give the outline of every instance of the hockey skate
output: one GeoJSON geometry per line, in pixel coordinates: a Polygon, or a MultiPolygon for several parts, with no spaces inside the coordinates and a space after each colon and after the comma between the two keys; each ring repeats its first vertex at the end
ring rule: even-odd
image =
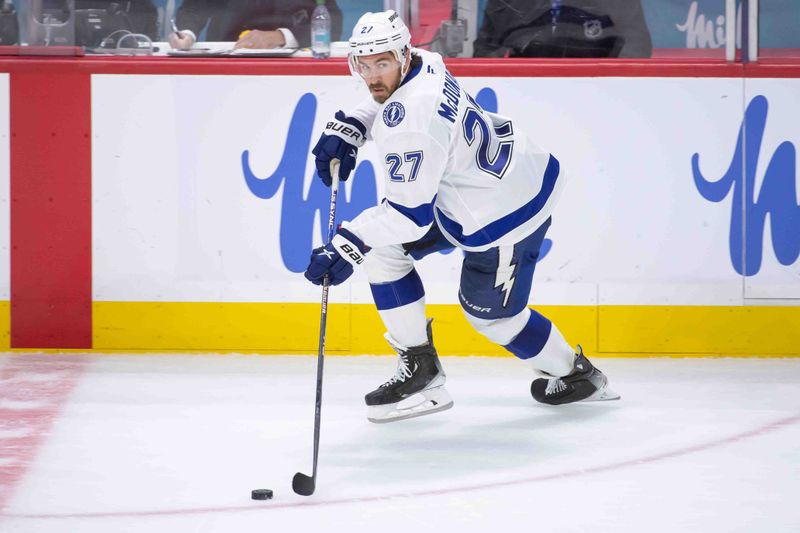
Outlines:
{"type": "Polygon", "coordinates": [[[368,420],[375,423],[386,423],[430,414],[448,409],[453,406],[453,401],[444,386],[446,377],[438,358],[432,339],[431,320],[427,324],[428,343],[408,348],[401,346],[386,332],[385,337],[398,354],[398,365],[395,375],[387,382],[365,396],[365,400],[368,407],[368,420]]]}
{"type": "Polygon", "coordinates": [[[608,388],[608,381],[605,375],[590,362],[583,353],[582,348],[579,344],[572,372],[566,376],[535,379],[531,385],[531,394],[537,402],[553,405],[557,405],[583,401],[600,401],[620,399],[620,395],[608,388]]]}

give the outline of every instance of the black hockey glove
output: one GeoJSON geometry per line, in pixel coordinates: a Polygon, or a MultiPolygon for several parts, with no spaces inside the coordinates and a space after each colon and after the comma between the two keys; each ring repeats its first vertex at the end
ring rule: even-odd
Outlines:
{"type": "Polygon", "coordinates": [[[325,130],[311,152],[314,156],[318,175],[327,186],[331,186],[332,180],[330,172],[330,163],[332,159],[340,159],[340,164],[339,176],[342,181],[346,181],[355,166],[358,149],[366,142],[366,127],[358,120],[352,117],[347,117],[341,109],[335,113],[335,118],[327,123],[325,130]]]}
{"type": "Polygon", "coordinates": [[[324,246],[313,250],[311,256],[309,265],[304,275],[310,281],[316,285],[322,285],[325,275],[329,276],[330,285],[337,285],[345,281],[353,274],[354,266],[362,264],[364,260],[364,256],[370,249],[361,240],[348,230],[340,227],[331,242],[324,246]]]}

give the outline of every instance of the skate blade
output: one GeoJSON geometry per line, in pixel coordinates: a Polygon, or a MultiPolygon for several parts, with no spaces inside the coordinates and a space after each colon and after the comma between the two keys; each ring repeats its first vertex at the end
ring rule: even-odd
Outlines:
{"type": "Polygon", "coordinates": [[[621,399],[621,396],[612,390],[607,387],[602,388],[597,390],[591,396],[581,401],[604,401],[617,400],[621,399]]]}
{"type": "Polygon", "coordinates": [[[410,407],[400,408],[398,406],[401,402],[393,404],[374,406],[369,406],[368,411],[368,420],[374,423],[381,424],[414,418],[431,414],[450,409],[454,403],[448,392],[442,386],[431,389],[428,389],[419,393],[424,396],[424,400],[410,407]]]}

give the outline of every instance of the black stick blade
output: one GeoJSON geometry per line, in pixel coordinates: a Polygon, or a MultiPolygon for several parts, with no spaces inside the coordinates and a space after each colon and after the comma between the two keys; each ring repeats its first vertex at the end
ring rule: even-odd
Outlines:
{"type": "Polygon", "coordinates": [[[294,492],[300,495],[309,496],[313,494],[315,490],[315,479],[302,473],[298,472],[294,476],[292,484],[294,492]]]}

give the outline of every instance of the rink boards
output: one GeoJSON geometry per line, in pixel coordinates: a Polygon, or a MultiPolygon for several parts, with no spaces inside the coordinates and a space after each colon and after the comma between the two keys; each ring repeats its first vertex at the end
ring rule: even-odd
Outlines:
{"type": "MultiPolygon", "coordinates": [[[[800,115],[800,80],[788,78],[689,77],[459,77],[463,86],[482,106],[513,118],[515,126],[559,158],[568,180],[535,275],[531,304],[556,322],[570,341],[599,354],[797,355],[800,344],[800,205],[796,151],[800,140],[795,118],[800,115]]],[[[15,267],[14,294],[37,282],[12,253],[11,224],[2,224],[0,240],[0,347],[94,348],[100,350],[194,350],[310,353],[316,350],[320,292],[302,277],[310,248],[322,242],[320,222],[327,216],[328,192],[314,177],[310,151],[327,118],[367,96],[359,81],[346,76],[146,75],[94,74],[91,79],[90,263],[68,279],[89,275],[88,339],[56,346],[32,333],[14,335],[17,319],[11,312],[11,265],[15,267]]],[[[456,295],[461,253],[432,256],[419,264],[441,354],[506,354],[477,335],[463,319],[456,295]]],[[[363,271],[332,291],[327,342],[332,353],[388,353],[363,271]]],[[[366,145],[340,204],[341,218],[349,218],[381,199],[384,165],[372,145],[366,145]]],[[[0,218],[12,222],[9,161],[9,76],[0,74],[0,218]]],[[[36,320],[19,313],[20,329],[36,320]]]]}
{"type": "Polygon", "coordinates": [[[10,199],[10,178],[9,153],[10,149],[9,134],[9,74],[0,73],[0,226],[0,347],[8,347],[10,338],[10,199]]]}

